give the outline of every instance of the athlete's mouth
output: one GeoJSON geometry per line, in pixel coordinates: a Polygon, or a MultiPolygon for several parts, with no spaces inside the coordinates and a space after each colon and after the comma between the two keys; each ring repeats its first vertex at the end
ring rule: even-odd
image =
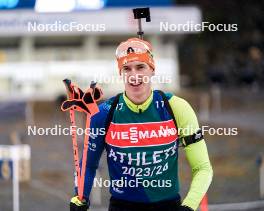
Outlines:
{"type": "Polygon", "coordinates": [[[141,85],[142,84],[144,83],[142,82],[132,82],[134,83],[130,83],[128,84],[134,87],[137,87],[141,85]]]}

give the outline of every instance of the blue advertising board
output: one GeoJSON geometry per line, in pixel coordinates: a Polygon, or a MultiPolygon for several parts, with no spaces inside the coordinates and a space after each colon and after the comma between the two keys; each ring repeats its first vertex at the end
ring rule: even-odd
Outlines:
{"type": "Polygon", "coordinates": [[[36,0],[0,0],[0,9],[21,9],[32,8],[32,10],[35,6],[35,4],[36,0]]]}

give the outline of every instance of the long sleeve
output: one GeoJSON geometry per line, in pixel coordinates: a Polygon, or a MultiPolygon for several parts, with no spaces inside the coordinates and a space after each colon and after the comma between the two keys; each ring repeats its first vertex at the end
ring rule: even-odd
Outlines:
{"type": "MultiPolygon", "coordinates": [[[[84,198],[89,199],[89,197],[93,184],[93,183],[102,153],[105,147],[104,133],[105,131],[104,125],[107,113],[104,109],[104,104],[99,105],[100,112],[94,115],[91,119],[90,126],[90,130],[91,134],[89,138],[89,142],[87,156],[86,168],[84,186],[84,198]]],[[[75,189],[76,195],[78,191],[77,186],[77,180],[75,175],[75,189]]],[[[82,162],[80,162],[80,169],[82,165],[82,162]]]]}
{"type": "MultiPolygon", "coordinates": [[[[184,199],[182,204],[190,207],[195,210],[197,209],[204,195],[207,191],[211,183],[213,175],[213,171],[210,162],[206,145],[205,141],[202,140],[196,143],[188,145],[184,150],[186,154],[187,159],[192,170],[192,181],[187,195],[184,199]]],[[[186,136],[191,135],[196,132],[199,128],[198,120],[191,106],[186,101],[179,97],[173,96],[169,101],[176,119],[178,127],[180,138],[186,136]]]]}
{"type": "Polygon", "coordinates": [[[201,141],[193,144],[192,144],[186,147],[185,148],[186,156],[192,170],[192,180],[190,188],[188,193],[183,202],[183,204],[188,206],[195,210],[197,209],[200,203],[200,202],[207,191],[210,185],[212,180],[213,172],[210,162],[208,154],[206,145],[204,140],[201,141]]]}

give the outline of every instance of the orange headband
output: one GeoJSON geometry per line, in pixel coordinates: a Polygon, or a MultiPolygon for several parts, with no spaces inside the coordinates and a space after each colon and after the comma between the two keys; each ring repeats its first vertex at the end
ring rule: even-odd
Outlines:
{"type": "Polygon", "coordinates": [[[155,66],[152,53],[152,47],[149,42],[142,40],[138,38],[131,38],[124,42],[121,42],[116,51],[116,58],[118,63],[118,67],[121,75],[121,70],[123,66],[124,65],[129,62],[135,61],[139,61],[147,63],[148,65],[154,69],[155,69],[155,66]]]}

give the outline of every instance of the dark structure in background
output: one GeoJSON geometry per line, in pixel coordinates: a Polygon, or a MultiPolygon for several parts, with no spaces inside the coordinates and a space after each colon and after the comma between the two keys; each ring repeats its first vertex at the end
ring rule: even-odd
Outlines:
{"type": "Polygon", "coordinates": [[[234,87],[246,85],[252,86],[258,89],[263,88],[264,80],[264,29],[264,1],[216,1],[202,0],[198,1],[186,0],[179,0],[176,4],[181,5],[194,4],[199,6],[202,10],[203,16],[203,20],[215,24],[222,23],[231,24],[233,23],[238,24],[238,31],[234,32],[214,32],[206,31],[200,34],[190,35],[180,44],[180,56],[181,68],[182,73],[189,75],[191,79],[190,85],[206,85],[208,82],[219,83],[223,86],[229,86],[234,87]]]}

